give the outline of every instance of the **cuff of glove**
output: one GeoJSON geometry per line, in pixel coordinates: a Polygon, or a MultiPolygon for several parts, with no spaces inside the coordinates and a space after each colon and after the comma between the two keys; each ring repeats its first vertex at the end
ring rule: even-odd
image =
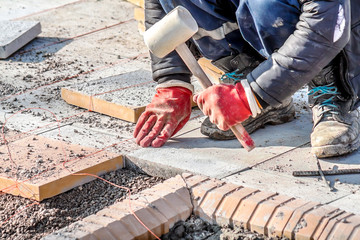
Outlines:
{"type": "Polygon", "coordinates": [[[194,93],[194,86],[192,84],[188,83],[178,80],[171,80],[157,85],[155,89],[161,88],[176,87],[181,87],[185,88],[189,90],[193,93],[194,93]]]}
{"type": "Polygon", "coordinates": [[[254,94],[247,80],[245,79],[240,81],[241,84],[244,89],[249,105],[250,109],[252,113],[252,117],[254,118],[259,114],[261,113],[262,109],[262,107],[257,99],[254,94]]]}

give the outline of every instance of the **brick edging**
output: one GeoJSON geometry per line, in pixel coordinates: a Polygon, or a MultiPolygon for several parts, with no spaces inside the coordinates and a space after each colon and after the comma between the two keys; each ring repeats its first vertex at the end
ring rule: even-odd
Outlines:
{"type": "MultiPolygon", "coordinates": [[[[345,212],[337,208],[315,202],[307,201],[278,194],[240,186],[215,179],[211,179],[203,176],[188,174],[184,174],[167,180],[151,188],[132,196],[131,201],[133,212],[158,236],[165,234],[178,220],[186,220],[192,212],[209,222],[221,225],[242,226],[249,230],[273,237],[285,237],[298,240],[317,239],[322,240],[328,239],[341,240],[345,239],[354,240],[360,239],[360,215],[345,212]]],[[[124,200],[100,211],[96,215],[92,215],[84,219],[43,238],[44,240],[63,239],[155,239],[135,218],[129,211],[128,201],[124,200]]]]}

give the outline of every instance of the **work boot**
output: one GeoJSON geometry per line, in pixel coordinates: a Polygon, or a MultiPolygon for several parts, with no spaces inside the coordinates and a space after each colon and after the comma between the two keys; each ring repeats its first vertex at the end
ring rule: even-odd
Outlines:
{"type": "MultiPolygon", "coordinates": [[[[282,124],[293,120],[295,116],[295,109],[291,98],[284,103],[277,107],[272,107],[270,106],[265,109],[255,118],[251,117],[241,123],[249,134],[250,134],[257,130],[257,129],[262,128],[267,124],[277,125],[278,124],[282,124]]],[[[218,140],[228,140],[236,138],[231,130],[223,131],[219,129],[216,125],[210,122],[209,117],[207,117],[202,124],[200,129],[202,134],[207,136],[210,138],[218,140]]]]}
{"type": "Polygon", "coordinates": [[[312,152],[319,158],[332,157],[349,153],[359,148],[360,144],[360,125],[359,112],[358,110],[350,111],[351,103],[349,95],[346,92],[341,84],[340,75],[340,65],[335,61],[333,61],[318,74],[309,84],[309,104],[312,108],[313,116],[313,129],[311,135],[312,152]]]}
{"type": "MultiPolygon", "coordinates": [[[[255,68],[264,60],[257,52],[254,51],[249,53],[242,53],[236,56],[235,58],[231,56],[221,59],[212,63],[225,72],[233,72],[231,76],[234,76],[234,72],[236,74],[236,78],[227,77],[220,79],[224,83],[233,84],[237,80],[244,79],[248,73],[249,73],[255,68]]],[[[268,106],[255,118],[251,117],[242,123],[248,133],[251,133],[258,129],[263,127],[267,124],[280,124],[288,122],[294,119],[295,115],[295,109],[291,98],[290,98],[279,106],[275,107],[268,106]]],[[[213,139],[220,140],[228,140],[236,138],[231,130],[225,131],[220,130],[215,124],[211,123],[208,116],[201,125],[201,133],[213,139]]]]}

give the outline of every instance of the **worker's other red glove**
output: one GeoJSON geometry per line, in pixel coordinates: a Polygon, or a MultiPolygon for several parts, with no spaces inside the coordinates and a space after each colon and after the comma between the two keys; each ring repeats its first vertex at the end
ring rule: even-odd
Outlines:
{"type": "Polygon", "coordinates": [[[171,87],[167,88],[161,88],[157,89],[157,92],[153,98],[151,103],[147,106],[145,112],[140,116],[134,132],[134,136],[136,139],[136,143],[143,147],[153,146],[154,147],[162,147],[168,139],[179,131],[186,123],[189,120],[191,111],[191,98],[192,92],[186,88],[180,87],[171,87]]]}
{"type": "Polygon", "coordinates": [[[232,126],[244,121],[252,115],[246,95],[243,87],[240,82],[235,85],[228,85],[224,84],[214,85],[206,89],[200,93],[194,96],[194,100],[205,115],[209,116],[211,122],[215,124],[222,130],[226,131],[232,126]]]}

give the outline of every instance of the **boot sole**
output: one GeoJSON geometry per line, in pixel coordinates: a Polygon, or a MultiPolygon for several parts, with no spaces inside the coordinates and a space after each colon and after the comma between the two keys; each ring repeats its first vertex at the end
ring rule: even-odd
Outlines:
{"type": "Polygon", "coordinates": [[[356,150],[360,147],[360,133],[355,140],[349,144],[343,145],[345,144],[330,145],[318,147],[313,147],[311,148],[311,152],[317,156],[315,157],[321,158],[336,157],[338,156],[347,154],[352,152],[356,150]]]}
{"type": "MultiPolygon", "coordinates": [[[[288,106],[270,112],[253,120],[248,123],[243,125],[247,132],[250,134],[260,128],[263,128],[266,124],[277,125],[292,121],[295,117],[295,108],[293,104],[289,104],[288,106]]],[[[221,140],[228,140],[237,139],[234,135],[231,130],[225,131],[221,131],[220,129],[208,127],[209,126],[201,125],[201,133],[207,136],[212,139],[221,140]]]]}

